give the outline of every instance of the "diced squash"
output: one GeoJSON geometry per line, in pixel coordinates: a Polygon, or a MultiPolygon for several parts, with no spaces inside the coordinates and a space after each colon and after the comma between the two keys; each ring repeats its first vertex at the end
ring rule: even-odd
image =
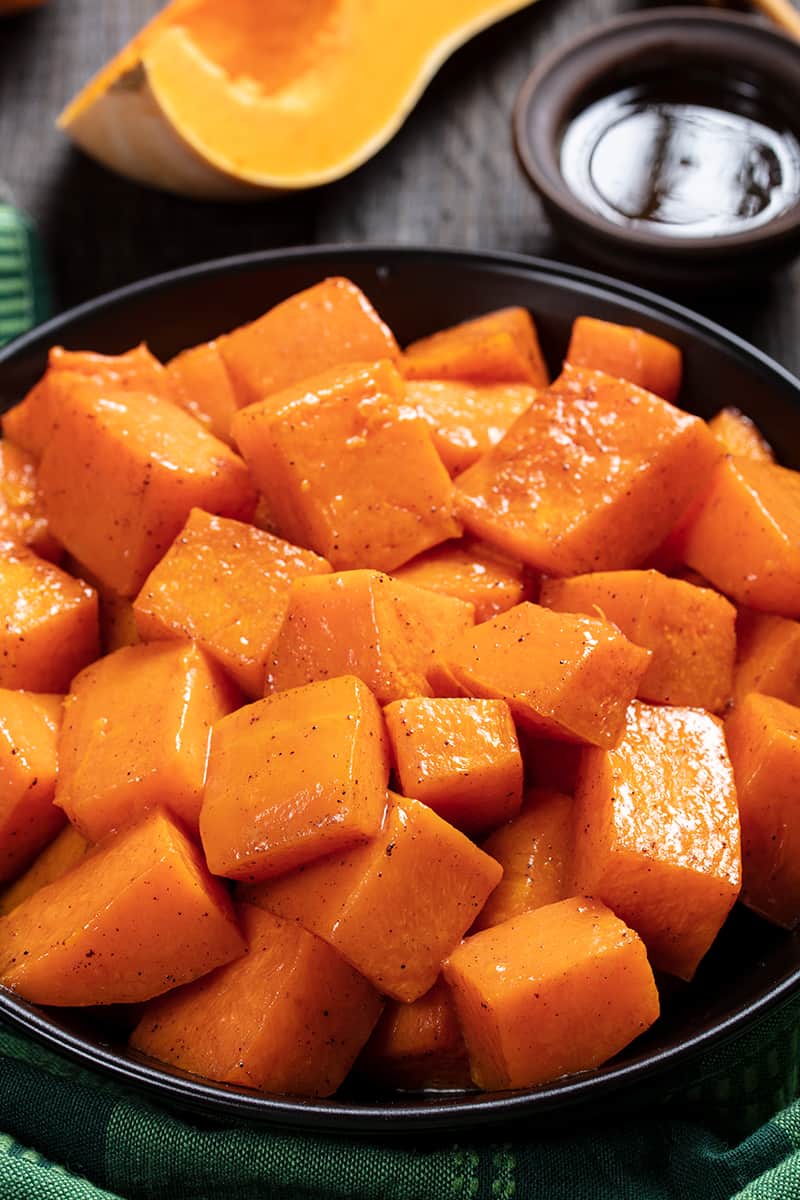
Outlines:
{"type": "Polygon", "coordinates": [[[143,343],[129,351],[117,356],[108,356],[89,351],[69,351],[57,345],[50,349],[46,373],[23,400],[1,416],[4,435],[29,452],[36,460],[40,458],[59,418],[65,392],[60,375],[78,376],[100,396],[105,391],[141,391],[165,396],[167,388],[164,368],[143,343]]]}
{"type": "Polygon", "coordinates": [[[392,572],[394,578],[421,587],[458,598],[474,605],[476,623],[483,622],[525,600],[533,598],[533,580],[520,564],[498,554],[489,547],[471,539],[444,543],[420,555],[392,572]]]}
{"type": "Polygon", "coordinates": [[[43,692],[66,692],[73,676],[97,656],[99,648],[97,592],[24,547],[10,543],[0,543],[0,603],[4,616],[0,626],[0,687],[43,692]]]}
{"type": "Polygon", "coordinates": [[[150,808],[164,805],[196,832],[205,778],[210,735],[213,724],[237,706],[240,697],[219,666],[193,643],[171,641],[123,648],[91,665],[77,676],[64,703],[64,717],[59,746],[59,774],[55,801],[88,840],[96,843],[112,829],[124,826],[150,808]]]}
{"type": "Polygon", "coordinates": [[[568,366],[550,390],[539,392],[531,406],[514,424],[500,443],[456,480],[456,512],[470,532],[552,576],[637,567],[661,543],[723,452],[703,421],[678,410],[651,393],[597,371],[568,366]]]}
{"type": "Polygon", "coordinates": [[[473,626],[473,607],[466,602],[405,583],[374,571],[361,570],[295,580],[290,589],[288,611],[275,642],[267,677],[267,691],[277,691],[340,675],[354,674],[366,683],[382,705],[409,696],[432,694],[425,675],[437,652],[455,633],[473,626]]]}
{"type": "Polygon", "coordinates": [[[249,905],[241,905],[239,915],[247,944],[247,953],[207,975],[148,1003],[129,1040],[133,1048],[159,1060],[212,1080],[271,1092],[307,1096],[329,1096],[337,1090],[372,1030],[383,1006],[377,991],[324,942],[293,924],[249,905]]]}
{"type": "Polygon", "coordinates": [[[448,471],[454,475],[464,470],[500,441],[515,419],[531,405],[536,391],[528,384],[492,384],[470,383],[457,380],[408,380],[402,412],[425,420],[431,430],[433,442],[448,471]]]}
{"type": "Polygon", "coordinates": [[[325,372],[239,412],[232,423],[233,435],[267,501],[278,532],[288,540],[315,550],[340,570],[367,566],[389,571],[432,546],[461,533],[452,513],[453,488],[424,421],[403,419],[397,406],[402,394],[402,380],[389,361],[370,364],[356,364],[325,372]]]}
{"type": "Polygon", "coordinates": [[[218,339],[217,345],[232,378],[239,406],[248,405],[322,371],[348,363],[397,358],[399,351],[393,336],[360,289],[345,278],[330,278],[290,297],[256,320],[218,339]]]}
{"type": "Polygon", "coordinates": [[[750,458],[763,462],[775,462],[775,455],[753,421],[736,407],[725,407],[709,420],[709,428],[728,454],[750,458]]]}
{"type": "Polygon", "coordinates": [[[67,823],[52,841],[39,854],[28,869],[17,879],[0,893],[0,916],[9,913],[23,901],[43,887],[59,878],[80,861],[91,846],[73,825],[67,823]]]}
{"type": "Polygon", "coordinates": [[[655,1021],[660,1012],[658,994],[643,943],[610,909],[595,899],[570,898],[527,913],[470,937],[449,956],[443,972],[451,988],[470,1059],[472,1079],[478,1087],[493,1090],[529,1087],[599,1065],[624,1048],[655,1021]]]}
{"type": "Polygon", "coordinates": [[[735,775],[742,829],[742,901],[767,919],[790,929],[800,924],[800,812],[797,805],[800,792],[800,709],[777,698],[753,693],[740,700],[726,723],[726,737],[735,775]]]}
{"type": "Polygon", "coordinates": [[[733,696],[737,704],[751,691],[777,697],[792,705],[800,705],[800,622],[774,615],[741,608],[737,618],[737,656],[734,673],[733,696]]]}
{"type": "Polygon", "coordinates": [[[174,637],[193,639],[226,669],[244,693],[254,698],[263,695],[266,670],[271,648],[286,612],[291,581],[310,574],[328,573],[332,569],[325,559],[244,523],[193,509],[177,538],[147,578],[134,604],[136,626],[144,640],[174,637]]]}
{"type": "Polygon", "coordinates": [[[283,692],[247,706],[218,722],[214,729],[199,829],[209,866],[215,874],[251,881],[269,878],[377,835],[386,805],[389,770],[389,752],[380,708],[367,687],[353,676],[343,676],[283,692]]]}
{"type": "Polygon", "coordinates": [[[344,853],[331,855],[281,878],[243,887],[241,898],[298,923],[326,940],[382,993],[407,1003],[416,1000],[434,985],[442,962],[472,923],[501,876],[501,867],[429,808],[415,800],[392,795],[380,833],[367,844],[344,853]]]}
{"type": "Polygon", "coordinates": [[[504,876],[489,898],[473,927],[473,932],[494,926],[528,911],[565,899],[572,893],[573,871],[573,801],[571,796],[551,789],[534,788],[526,792],[523,807],[519,814],[493,832],[482,844],[483,849],[501,864],[504,876]]]}
{"type": "Polygon", "coordinates": [[[541,351],[535,326],[529,312],[521,307],[511,307],[489,313],[414,342],[406,347],[402,361],[402,369],[408,379],[452,379],[486,383],[518,382],[540,387],[546,387],[549,377],[541,351]]]}
{"type": "Polygon", "coordinates": [[[738,603],[789,617],[800,617],[800,473],[772,464],[741,457],[728,457],[716,467],[700,507],[686,535],[685,561],[738,603]]]}
{"type": "Polygon", "coordinates": [[[633,702],[624,737],[614,750],[585,750],[575,796],[575,890],[602,900],[641,935],[653,965],[689,981],[738,897],[741,883],[740,832],[733,773],[720,720],[698,709],[653,707],[633,702]]]}
{"type": "Polygon", "coordinates": [[[230,424],[238,407],[236,395],[230,376],[215,341],[210,341],[187,349],[170,360],[165,367],[170,397],[176,404],[198,420],[212,435],[231,445],[230,424]]]}
{"type": "Polygon", "coordinates": [[[582,315],[574,321],[565,361],[574,366],[595,369],[625,380],[659,396],[674,404],[679,394],[682,376],[682,355],[678,347],[668,341],[640,329],[582,315]]]}
{"type": "Polygon", "coordinates": [[[97,394],[95,385],[69,383],[74,377],[57,375],[53,381],[69,381],[57,426],[48,442],[40,467],[40,484],[52,531],[74,555],[110,587],[125,597],[137,594],[149,572],[179,532],[192,507],[197,506],[222,515],[248,519],[254,510],[255,496],[245,464],[226,445],[206,432],[199,423],[166,399],[139,392],[97,394]]]}
{"type": "Polygon", "coordinates": [[[468,1059],[450,990],[440,977],[427,993],[412,1003],[389,1001],[380,1017],[372,1035],[357,1063],[357,1071],[370,1077],[376,1084],[406,1090],[469,1088],[471,1083],[468,1059]]]}
{"type": "Polygon", "coordinates": [[[110,653],[125,646],[137,644],[140,640],[135,621],[132,602],[104,584],[93,572],[71,555],[67,555],[62,565],[69,574],[85,582],[97,592],[100,647],[101,654],[110,653]]]}
{"type": "Polygon", "coordinates": [[[79,1006],[143,1001],[198,977],[244,953],[245,947],[229,897],[222,884],[210,875],[198,851],[170,818],[158,809],[140,823],[107,839],[64,875],[35,893],[0,920],[0,983],[35,1004],[79,1006]]]}
{"type": "Polygon", "coordinates": [[[522,800],[522,761],[515,729],[508,705],[503,700],[435,699],[418,697],[397,701],[387,706],[384,711],[396,771],[403,793],[422,801],[457,828],[469,834],[483,833],[511,817],[519,810],[522,800]]]}
{"type": "MultiPolygon", "coordinates": [[[[650,661],[650,652],[633,644],[610,622],[581,615],[556,613],[527,601],[486,622],[455,636],[440,654],[444,669],[463,695],[507,700],[515,721],[535,735],[598,745],[613,746],[624,727],[626,710],[650,661]]],[[[437,671],[433,677],[438,683],[447,683],[437,671]]]]}
{"type": "Polygon", "coordinates": [[[559,612],[597,613],[616,624],[631,641],[652,651],[650,663],[638,686],[638,697],[658,703],[700,707],[718,713],[730,700],[736,643],[736,609],[715,591],[665,576],[656,570],[593,573],[560,580],[545,580],[541,586],[540,603],[559,612]]]}
{"type": "Polygon", "coordinates": [[[8,440],[0,440],[0,539],[17,541],[31,549],[41,557],[56,562],[61,558],[62,548],[50,531],[39,487],[35,460],[32,455],[8,440]]]}
{"type": "Polygon", "coordinates": [[[63,813],[53,804],[57,771],[57,744],[61,715],[62,697],[0,688],[0,882],[13,880],[25,870],[43,847],[52,839],[64,823],[63,813]]]}

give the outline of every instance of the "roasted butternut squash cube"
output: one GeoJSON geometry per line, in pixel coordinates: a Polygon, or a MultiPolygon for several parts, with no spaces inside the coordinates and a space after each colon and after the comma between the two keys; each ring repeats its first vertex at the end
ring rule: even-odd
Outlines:
{"type": "Polygon", "coordinates": [[[328,369],[349,363],[397,358],[399,350],[391,332],[381,320],[364,293],[348,279],[333,277],[291,296],[254,321],[216,340],[217,345],[232,379],[240,407],[252,404],[266,396],[328,369]]]}
{"type": "Polygon", "coordinates": [[[172,641],[123,648],[97,661],[77,676],[64,703],[64,718],[59,744],[59,774],[55,801],[90,842],[97,841],[159,804],[169,809],[196,833],[204,784],[211,727],[239,704],[241,698],[220,667],[193,643],[172,641]]]}
{"type": "Polygon", "coordinates": [[[442,968],[452,991],[470,1060],[472,1079],[478,1087],[493,1090],[529,1087],[602,1064],[646,1030],[660,1014],[658,994],[643,943],[634,931],[597,899],[571,898],[528,912],[469,938],[453,952],[442,968]]]}
{"type": "Polygon", "coordinates": [[[110,653],[125,646],[138,644],[140,640],[134,617],[132,602],[104,584],[95,574],[71,555],[67,555],[62,565],[69,574],[78,579],[82,580],[97,592],[100,645],[101,654],[110,653]]]}
{"type": "Polygon", "coordinates": [[[517,815],[494,831],[482,844],[482,848],[503,866],[503,877],[476,920],[473,932],[494,926],[528,911],[565,899],[572,893],[573,875],[573,801],[571,796],[551,789],[533,788],[526,792],[522,809],[517,815]]]}
{"type": "Polygon", "coordinates": [[[568,366],[550,390],[539,392],[531,406],[514,424],[499,444],[456,480],[456,511],[468,531],[540,570],[555,576],[637,567],[659,546],[705,480],[723,451],[701,419],[678,410],[650,392],[597,371],[568,366]]]}
{"type": "Polygon", "coordinates": [[[61,715],[62,697],[0,688],[0,882],[16,879],[64,824],[64,815],[53,803],[57,771],[57,744],[61,715]]]}
{"type": "Polygon", "coordinates": [[[334,854],[280,878],[242,888],[242,898],[307,928],[335,948],[383,994],[405,1002],[415,1001],[434,985],[444,958],[451,952],[479,912],[503,872],[498,864],[429,808],[413,799],[392,795],[380,831],[369,843],[340,854],[334,854]]]}
{"type": "Polygon", "coordinates": [[[753,693],[740,700],[726,723],[726,737],[736,781],[742,832],[742,900],[749,907],[779,925],[794,929],[800,921],[800,818],[798,814],[798,796],[800,792],[800,709],[777,698],[753,693]]]}
{"type": "Polygon", "coordinates": [[[391,1000],[385,1006],[372,1035],[356,1065],[356,1071],[373,1079],[377,1085],[407,1090],[469,1088],[471,1084],[467,1054],[449,987],[440,976],[430,990],[417,1000],[407,1004],[391,1000]]]}
{"type": "Polygon", "coordinates": [[[296,925],[249,905],[240,905],[238,912],[248,949],[245,954],[209,974],[148,1003],[130,1038],[130,1044],[142,1053],[205,1078],[264,1091],[305,1096],[330,1096],[336,1091],[371,1032],[384,1004],[376,991],[326,943],[296,925]]]}
{"type": "Polygon", "coordinates": [[[176,637],[194,640],[224,667],[244,692],[251,697],[262,697],[269,654],[288,607],[289,588],[293,580],[312,574],[330,573],[328,561],[247,524],[194,509],[175,541],[147,578],[134,604],[136,626],[143,640],[176,637]]]}
{"type": "Polygon", "coordinates": [[[539,387],[546,386],[549,378],[532,317],[525,308],[509,307],[486,314],[416,341],[407,346],[402,359],[403,373],[410,379],[452,379],[486,383],[519,382],[539,387]]]}
{"type": "Polygon", "coordinates": [[[73,578],[58,567],[42,559],[24,546],[0,542],[0,601],[5,617],[0,624],[0,687],[43,692],[65,692],[75,674],[96,658],[99,650],[98,611],[97,593],[83,582],[73,578]]]}
{"type": "Polygon", "coordinates": [[[625,734],[616,749],[584,751],[575,797],[575,890],[602,900],[641,935],[654,966],[690,981],[737,898],[741,884],[740,832],[735,783],[720,720],[698,709],[653,707],[634,702],[629,711],[625,734]]]}
{"type": "Polygon", "coordinates": [[[683,560],[738,603],[788,617],[800,617],[800,473],[772,464],[741,457],[728,457],[716,467],[707,490],[686,534],[683,560]]]}
{"type": "Polygon", "coordinates": [[[397,406],[403,383],[392,364],[385,362],[370,365],[356,364],[307,379],[299,385],[240,411],[232,425],[233,435],[266,499],[277,531],[288,540],[315,550],[339,569],[369,567],[391,570],[432,546],[461,533],[452,513],[452,484],[423,421],[403,419],[397,406]]]}
{"type": "Polygon", "coordinates": [[[426,552],[393,571],[393,578],[471,603],[475,610],[475,622],[480,623],[527,599],[533,599],[534,581],[521,564],[496,553],[490,547],[470,539],[447,542],[426,552]]]}
{"type": "Polygon", "coordinates": [[[672,343],[640,329],[586,316],[580,316],[574,320],[565,361],[574,366],[600,370],[609,375],[628,381],[673,403],[678,399],[682,376],[682,354],[678,347],[672,343]]]}
{"type": "Polygon", "coordinates": [[[734,673],[733,693],[735,702],[740,702],[751,691],[779,698],[792,705],[800,705],[800,623],[775,615],[741,608],[737,618],[737,655],[734,673]]]}
{"type": "Polygon", "coordinates": [[[709,420],[709,427],[727,454],[745,457],[764,462],[775,462],[774,453],[754,422],[736,407],[725,407],[709,420]]]}
{"type": "Polygon", "coordinates": [[[165,367],[169,398],[195,418],[213,435],[228,444],[232,442],[230,430],[231,421],[238,408],[237,397],[228,371],[215,340],[186,349],[169,361],[165,367]]]}
{"type": "Polygon", "coordinates": [[[459,474],[500,441],[515,419],[531,405],[536,391],[528,384],[493,384],[471,383],[455,380],[409,380],[406,387],[402,411],[425,421],[430,428],[434,445],[447,469],[453,475],[459,474]]]}
{"type": "Polygon", "coordinates": [[[86,854],[90,845],[74,826],[67,823],[49,844],[42,850],[24,873],[0,893],[0,915],[7,914],[23,901],[43,887],[57,879],[78,863],[86,854]]]}
{"type": "Polygon", "coordinates": [[[210,875],[197,848],[168,816],[156,809],[141,822],[109,837],[64,875],[35,893],[0,920],[0,983],[35,1004],[82,1006],[141,1002],[198,977],[244,953],[245,947],[226,888],[210,875]]]}
{"type": "MultiPolygon", "coordinates": [[[[68,383],[57,427],[48,441],[40,466],[40,486],[53,534],[107,586],[124,596],[134,596],[178,533],[194,505],[224,516],[249,519],[255,507],[255,496],[245,464],[230,448],[206,432],[199,423],[168,400],[141,392],[97,392],[94,385],[68,383]]],[[[62,383],[75,377],[58,376],[62,383]]]]}
{"type": "Polygon", "coordinates": [[[456,827],[469,834],[483,833],[511,817],[519,810],[522,800],[522,762],[515,727],[506,701],[417,697],[397,701],[387,706],[384,711],[396,771],[403,793],[422,801],[456,827]]]}
{"type": "Polygon", "coordinates": [[[542,582],[540,603],[556,611],[598,613],[616,624],[631,641],[652,651],[652,659],[638,687],[638,697],[658,703],[700,707],[718,713],[730,700],[736,644],[736,608],[715,591],[666,576],[655,570],[601,572],[542,582]]]}
{"type": "Polygon", "coordinates": [[[354,676],[343,676],[283,692],[247,706],[218,722],[214,729],[199,829],[209,865],[214,874],[252,881],[282,873],[377,835],[386,805],[389,765],[388,747],[380,708],[368,688],[354,676]]]}
{"type": "Polygon", "coordinates": [[[31,454],[7,440],[0,440],[0,539],[16,541],[30,548],[42,558],[58,562],[62,553],[62,548],[50,531],[39,486],[35,459],[31,454]]]}
{"type": "Polygon", "coordinates": [[[650,661],[650,652],[633,644],[610,622],[581,615],[556,613],[526,601],[496,617],[456,636],[440,653],[446,677],[435,671],[436,683],[445,686],[449,676],[463,695],[507,700],[516,723],[536,735],[598,745],[613,745],[623,730],[627,708],[650,661]]]}
{"type": "Polygon", "coordinates": [[[297,579],[290,588],[288,609],[274,645],[268,669],[266,691],[271,692],[349,673],[365,681],[382,705],[408,696],[432,694],[425,674],[436,653],[456,633],[472,626],[474,609],[466,602],[396,580],[376,571],[363,570],[297,579]]]}

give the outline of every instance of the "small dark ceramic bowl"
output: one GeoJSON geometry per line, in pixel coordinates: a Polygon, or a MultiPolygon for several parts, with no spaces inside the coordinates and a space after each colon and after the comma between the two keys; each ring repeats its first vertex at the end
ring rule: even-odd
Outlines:
{"type": "MultiPolygon", "coordinates": [[[[800,44],[747,16],[692,8],[665,8],[624,17],[590,30],[546,58],[527,78],[518,96],[513,119],[515,145],[522,167],[539,193],[556,232],[588,261],[623,275],[669,287],[720,285],[741,277],[767,273],[800,252],[800,158],[792,167],[796,186],[789,197],[760,223],[742,221],[738,231],[731,222],[730,231],[677,235],[651,219],[611,218],[591,192],[566,181],[562,154],[568,129],[594,104],[616,94],[659,88],[664,81],[698,103],[757,120],[765,111],[794,149],[800,142],[800,44]]],[[[716,182],[713,170],[706,177],[716,182]]]]}
{"type": "MultiPolygon", "coordinates": [[[[293,293],[331,275],[347,275],[364,290],[403,344],[442,327],[505,305],[523,305],[534,314],[547,361],[555,374],[564,356],[575,316],[584,315],[635,325],[680,344],[684,358],[683,406],[706,417],[731,399],[755,420],[786,465],[800,470],[800,383],[758,351],[686,309],[631,286],[572,267],[530,258],[417,248],[319,247],[255,254],[178,271],[122,289],[65,313],[0,350],[0,412],[18,400],[43,372],[51,344],[117,353],[144,339],[162,360],[254,317],[293,293]]],[[[587,1122],[659,1103],[708,1078],[707,1054],[723,1048],[734,1062],[742,1035],[791,999],[800,990],[800,932],[781,931],[737,905],[691,984],[664,989],[662,1016],[649,1031],[608,1064],[534,1088],[502,1093],[388,1094],[371,1085],[350,1085],[334,1098],[317,1100],[263,1094],[195,1077],[137,1054],[125,1045],[125,1012],[41,1009],[0,988],[0,1020],[87,1066],[143,1091],[151,1098],[214,1120],[229,1119],[322,1130],[330,1134],[410,1135],[491,1131],[518,1119],[537,1129],[581,1116],[587,1122]]]]}

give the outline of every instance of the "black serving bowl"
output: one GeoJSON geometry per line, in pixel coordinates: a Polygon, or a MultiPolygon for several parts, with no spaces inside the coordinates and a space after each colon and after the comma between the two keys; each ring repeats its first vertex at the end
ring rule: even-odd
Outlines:
{"type": "MultiPolygon", "coordinates": [[[[552,371],[556,372],[566,347],[572,319],[583,314],[636,325],[679,343],[685,355],[684,405],[705,416],[732,401],[757,421],[786,464],[800,469],[800,383],[758,351],[691,312],[643,291],[573,268],[535,259],[420,249],[330,247],[262,253],[182,270],[120,290],[58,317],[0,351],[0,409],[14,403],[42,372],[51,343],[117,353],[144,338],[161,358],[252,318],[294,292],[332,274],[345,274],[362,287],[403,343],[435,329],[497,307],[522,304],[533,312],[552,371]]],[[[0,1018],[66,1055],[172,1105],[214,1119],[225,1117],[348,1134],[396,1134],[477,1131],[522,1118],[539,1126],[581,1114],[591,1117],[641,1105],[701,1078],[708,1053],[740,1037],[795,992],[800,984],[800,936],[772,927],[737,906],[690,985],[671,984],[663,993],[663,1015],[652,1029],[607,1066],[522,1092],[387,1095],[351,1086],[334,1099],[317,1101],[261,1094],[209,1082],[156,1063],[126,1049],[118,1014],[39,1009],[0,989],[0,1018]]]]}
{"type": "MultiPolygon", "coordinates": [[[[794,149],[788,171],[798,183],[797,144],[800,140],[800,43],[745,15],[706,9],[672,7],[636,13],[596,26],[559,48],[532,70],[519,92],[513,119],[514,142],[519,161],[542,200],[556,232],[587,261],[627,277],[674,288],[720,286],[774,269],[800,252],[800,186],[793,188],[784,205],[765,210],[763,224],[746,224],[721,232],[698,231],[680,236],[652,219],[624,219],[598,202],[596,194],[577,185],[587,168],[570,169],[563,156],[568,131],[589,106],[625,91],[662,98],[658,90],[750,119],[763,118],[789,138],[794,149]]],[[[587,123],[582,154],[588,162],[605,130],[587,123]]],[[[641,154],[624,162],[633,171],[642,154],[662,156],[668,152],[642,138],[641,154]]],[[[722,177],[708,170],[703,199],[715,187],[724,192],[722,177]]],[[[671,137],[663,121],[654,136],[671,137]]],[[[681,172],[662,181],[667,191],[681,172]]],[[[762,160],[756,171],[768,169],[762,160]]]]}

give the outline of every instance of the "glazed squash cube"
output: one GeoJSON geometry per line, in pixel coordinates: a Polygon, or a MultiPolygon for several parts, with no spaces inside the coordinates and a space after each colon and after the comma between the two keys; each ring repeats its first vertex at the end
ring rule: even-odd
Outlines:
{"type": "Polygon", "coordinates": [[[550,390],[539,392],[530,408],[519,417],[500,443],[456,480],[456,510],[468,531],[540,570],[555,576],[637,567],[660,545],[723,452],[703,421],[679,410],[647,391],[597,371],[568,366],[550,390]]]}
{"type": "Polygon", "coordinates": [[[736,781],[742,832],[742,900],[749,907],[779,925],[794,929],[800,921],[800,819],[798,815],[798,796],[800,792],[800,709],[777,698],[753,693],[742,699],[726,722],[726,737],[736,781]]]}
{"type": "Polygon", "coordinates": [[[408,696],[432,694],[425,675],[437,652],[455,633],[473,626],[473,607],[465,602],[396,580],[376,571],[363,570],[297,579],[291,586],[287,613],[276,640],[268,670],[266,691],[273,692],[344,674],[353,674],[365,682],[382,705],[408,696]]]}
{"type": "Polygon", "coordinates": [[[199,829],[209,865],[214,874],[252,881],[270,877],[365,840],[377,833],[384,813],[389,773],[388,747],[380,708],[367,687],[353,676],[343,676],[283,692],[247,706],[218,722],[214,729],[199,829]]]}
{"type": "Polygon", "coordinates": [[[775,455],[755,424],[751,419],[735,407],[725,407],[709,420],[709,428],[720,443],[727,454],[749,458],[763,462],[775,462],[775,455]]]}
{"type": "Polygon", "coordinates": [[[55,801],[88,840],[94,842],[160,804],[182,819],[190,830],[197,830],[212,725],[237,706],[241,698],[220,667],[197,646],[187,642],[170,641],[123,648],[94,663],[77,676],[64,703],[64,716],[59,745],[59,775],[55,801]]]}
{"type": "Polygon", "coordinates": [[[129,1040],[132,1047],[149,1056],[205,1078],[274,1093],[324,1097],[335,1093],[371,1032],[384,1004],[375,990],[327,944],[293,924],[248,904],[237,909],[248,948],[245,954],[209,974],[148,1003],[129,1040]]]}
{"type": "Polygon", "coordinates": [[[251,404],[316,374],[344,364],[396,358],[400,352],[391,331],[381,320],[364,293],[348,279],[333,277],[291,296],[254,321],[216,340],[217,345],[232,379],[240,407],[251,404]]]}
{"type": "Polygon", "coordinates": [[[549,376],[541,351],[535,326],[529,312],[521,307],[510,307],[486,314],[416,341],[406,347],[402,361],[403,373],[410,379],[453,379],[487,383],[518,382],[540,387],[546,386],[549,376]]]}
{"type": "Polygon", "coordinates": [[[800,473],[769,463],[759,462],[751,458],[728,457],[716,467],[707,490],[685,536],[684,561],[739,604],[789,617],[800,617],[800,473]]]}
{"type": "Polygon", "coordinates": [[[50,531],[39,486],[35,459],[27,452],[8,440],[0,440],[0,539],[16,541],[30,548],[41,557],[56,562],[61,556],[62,548],[50,531]]]}
{"type": "Polygon", "coordinates": [[[206,432],[199,423],[168,400],[140,392],[104,392],[98,396],[95,386],[81,383],[71,386],[60,410],[58,426],[47,443],[40,467],[40,484],[52,531],[70,551],[108,586],[125,597],[134,595],[178,533],[194,505],[224,516],[249,519],[255,507],[255,495],[244,462],[223,443],[206,432]]]}
{"type": "Polygon", "coordinates": [[[800,705],[800,622],[775,615],[742,608],[737,616],[737,655],[734,673],[733,693],[735,702],[740,702],[750,691],[777,697],[792,705],[800,705]]]}
{"type": "Polygon", "coordinates": [[[523,913],[567,898],[572,892],[573,864],[573,798],[565,793],[545,788],[532,788],[526,792],[523,806],[519,814],[495,830],[481,845],[503,867],[503,877],[477,918],[472,930],[477,931],[499,924],[523,913]]]}
{"type": "Polygon", "coordinates": [[[430,989],[438,977],[441,964],[472,923],[503,872],[498,864],[429,808],[415,800],[390,794],[390,802],[380,831],[369,843],[340,854],[334,854],[280,878],[242,888],[242,898],[303,926],[328,942],[382,993],[404,1002],[413,1002],[430,989]]]}
{"type": "Polygon", "coordinates": [[[600,370],[609,375],[626,380],[674,404],[679,394],[682,375],[682,352],[672,343],[640,329],[582,315],[574,321],[565,361],[574,366],[600,370]]]}
{"type": "Polygon", "coordinates": [[[474,605],[476,623],[482,622],[527,599],[532,599],[533,582],[521,564],[496,553],[488,546],[470,539],[447,542],[426,552],[393,571],[393,578],[446,595],[453,596],[474,605]]]}
{"type": "Polygon", "coordinates": [[[453,475],[459,474],[500,441],[515,419],[531,405],[536,390],[527,384],[492,384],[470,383],[457,380],[409,380],[405,390],[403,412],[421,418],[429,425],[434,445],[448,471],[453,475]]]}
{"type": "Polygon", "coordinates": [[[53,803],[57,771],[57,744],[61,715],[62,697],[0,688],[0,882],[16,879],[64,824],[64,815],[53,803]]]}
{"type": "Polygon", "coordinates": [[[79,1006],[140,1002],[198,977],[244,953],[245,947],[226,888],[209,874],[202,857],[179,827],[159,809],[139,823],[109,837],[64,875],[35,893],[0,920],[0,983],[35,1004],[79,1006]]]}
{"type": "Polygon", "coordinates": [[[367,1044],[356,1065],[357,1072],[370,1078],[378,1085],[408,1090],[469,1088],[471,1083],[467,1054],[449,987],[441,977],[426,994],[411,1003],[392,1001],[387,1003],[367,1044]]]}
{"type": "Polygon", "coordinates": [[[470,937],[452,953],[444,966],[444,976],[451,987],[470,1059],[472,1079],[478,1087],[493,1090],[529,1087],[602,1064],[646,1030],[660,1014],[658,994],[643,943],[610,909],[596,899],[570,898],[527,913],[470,937]]]}
{"type": "Polygon", "coordinates": [[[234,387],[216,342],[212,341],[186,349],[169,361],[165,367],[169,398],[200,422],[214,436],[227,443],[231,443],[230,425],[238,406],[234,387]]]}
{"type": "Polygon", "coordinates": [[[740,832],[735,783],[720,720],[699,709],[652,707],[635,701],[630,708],[625,734],[616,749],[584,751],[575,798],[575,890],[602,900],[643,937],[653,966],[690,981],[737,898],[741,884],[740,832]]]}
{"type": "Polygon", "coordinates": [[[384,713],[396,771],[403,793],[422,801],[457,828],[469,834],[483,833],[511,817],[519,810],[522,800],[522,762],[516,732],[508,705],[503,700],[485,700],[418,697],[396,701],[385,708],[384,713]]]}
{"type": "Polygon", "coordinates": [[[98,607],[97,592],[23,546],[0,542],[0,598],[4,619],[0,624],[0,687],[41,692],[66,692],[73,676],[95,658],[99,652],[98,607]]]}
{"type": "Polygon", "coordinates": [[[193,639],[226,669],[244,693],[254,698],[263,695],[265,674],[272,645],[287,609],[290,584],[299,577],[330,572],[330,565],[320,557],[244,523],[193,509],[177,538],[147,578],[134,604],[136,625],[143,640],[175,637],[193,639]]]}
{"type": "MultiPolygon", "coordinates": [[[[446,673],[462,695],[506,700],[517,724],[536,735],[599,745],[614,745],[624,726],[626,710],[650,661],[650,652],[631,643],[611,622],[581,615],[556,613],[527,601],[457,636],[442,650],[441,659],[446,673]]],[[[432,678],[446,687],[446,681],[437,670],[432,678]]]]}
{"type": "Polygon", "coordinates": [[[80,861],[88,851],[90,845],[74,826],[67,823],[50,843],[42,850],[24,873],[0,893],[0,916],[9,913],[23,901],[43,887],[59,878],[80,861]]]}
{"type": "Polygon", "coordinates": [[[315,550],[339,569],[369,567],[390,571],[428,548],[461,533],[452,513],[453,488],[424,421],[403,419],[397,405],[401,398],[402,380],[389,362],[336,368],[239,412],[232,425],[233,435],[252,472],[256,484],[265,495],[277,532],[288,540],[315,550]]]}
{"type": "Polygon", "coordinates": [[[734,607],[717,592],[650,570],[593,573],[560,580],[544,580],[540,596],[541,604],[560,612],[602,613],[605,618],[615,623],[631,641],[652,651],[652,658],[636,693],[642,699],[665,704],[693,706],[719,712],[730,699],[736,643],[734,607]]]}

